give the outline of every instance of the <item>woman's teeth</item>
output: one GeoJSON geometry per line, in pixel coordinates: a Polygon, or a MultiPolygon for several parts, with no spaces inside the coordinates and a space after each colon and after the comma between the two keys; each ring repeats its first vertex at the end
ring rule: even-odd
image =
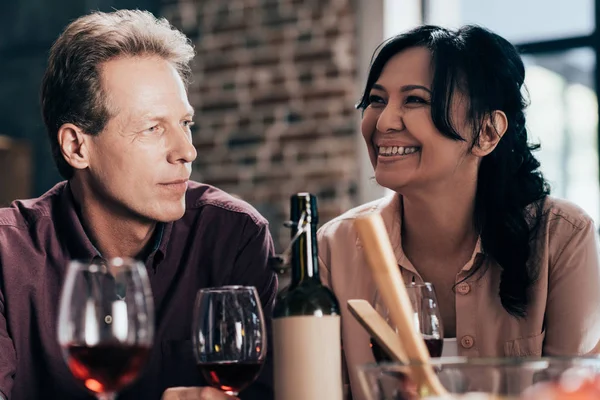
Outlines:
{"type": "Polygon", "coordinates": [[[388,147],[379,147],[378,150],[378,155],[387,156],[402,155],[406,155],[414,153],[420,150],[420,148],[418,147],[405,147],[392,146],[388,147]]]}

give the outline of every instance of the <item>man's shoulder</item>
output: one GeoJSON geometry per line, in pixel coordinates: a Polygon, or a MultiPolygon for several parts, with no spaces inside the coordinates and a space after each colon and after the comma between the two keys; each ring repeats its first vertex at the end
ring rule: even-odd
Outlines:
{"type": "Polygon", "coordinates": [[[54,209],[60,201],[60,196],[65,186],[63,181],[38,198],[16,200],[8,207],[0,208],[0,258],[12,257],[12,261],[30,258],[33,253],[27,250],[33,249],[43,244],[45,246],[54,239],[48,239],[55,235],[55,229],[53,217],[56,213],[54,209]]]}
{"type": "Polygon", "coordinates": [[[211,185],[190,181],[188,185],[188,190],[186,196],[186,213],[197,213],[203,211],[208,208],[213,212],[219,214],[226,214],[230,216],[238,216],[242,218],[249,218],[257,225],[268,225],[268,222],[255,208],[245,201],[211,185]]]}
{"type": "Polygon", "coordinates": [[[10,206],[6,207],[0,208],[0,229],[7,228],[29,228],[43,220],[51,218],[53,206],[64,189],[66,182],[60,182],[47,192],[40,197],[13,201],[10,206]]]}

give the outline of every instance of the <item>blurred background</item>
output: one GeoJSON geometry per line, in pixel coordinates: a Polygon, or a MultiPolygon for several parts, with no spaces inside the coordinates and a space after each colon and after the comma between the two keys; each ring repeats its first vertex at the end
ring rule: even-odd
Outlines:
{"type": "Polygon", "coordinates": [[[146,9],[169,20],[192,39],[197,51],[189,97],[197,113],[194,140],[199,152],[192,178],[217,186],[250,202],[268,219],[279,252],[289,241],[289,231],[281,225],[288,217],[288,197],[298,191],[311,191],[318,196],[322,223],[359,204],[386,194],[372,179],[372,170],[359,133],[359,114],[354,108],[365,79],[372,51],[385,38],[426,22],[454,28],[470,22],[490,28],[520,47],[527,66],[527,87],[531,104],[527,113],[531,139],[542,144],[538,157],[555,196],[575,201],[599,223],[600,215],[597,84],[600,74],[597,65],[600,43],[596,30],[600,0],[155,0],[13,0],[0,4],[0,206],[18,198],[39,196],[60,180],[51,156],[40,113],[38,93],[50,46],[68,22],[90,11],[129,8],[146,9]]]}

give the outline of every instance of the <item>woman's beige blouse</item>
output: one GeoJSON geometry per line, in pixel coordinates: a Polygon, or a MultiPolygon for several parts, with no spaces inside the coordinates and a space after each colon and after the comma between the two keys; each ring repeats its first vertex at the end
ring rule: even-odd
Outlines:
{"type": "MultiPolygon", "coordinates": [[[[531,290],[531,298],[526,318],[518,319],[507,313],[502,306],[498,295],[500,267],[482,252],[478,244],[471,259],[456,276],[456,283],[461,282],[476,262],[488,263],[478,273],[456,286],[456,333],[459,355],[469,357],[563,355],[581,355],[593,352],[600,341],[600,270],[598,242],[593,222],[580,208],[566,201],[549,197],[545,202],[544,213],[536,240],[533,261],[538,263],[539,277],[531,290]]],[[[400,196],[395,194],[351,210],[326,224],[318,232],[320,259],[320,274],[323,282],[333,290],[342,307],[342,337],[345,361],[354,399],[364,399],[358,387],[356,366],[374,361],[369,344],[369,336],[348,312],[346,302],[350,299],[374,300],[375,286],[365,260],[361,244],[353,225],[353,220],[358,216],[373,212],[382,214],[404,281],[423,281],[417,271],[403,253],[400,234],[401,229],[400,196]]]]}

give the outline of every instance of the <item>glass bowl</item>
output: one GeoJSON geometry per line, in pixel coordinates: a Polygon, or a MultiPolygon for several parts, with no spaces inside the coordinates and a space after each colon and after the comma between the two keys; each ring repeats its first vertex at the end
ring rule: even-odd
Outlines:
{"type": "Polygon", "coordinates": [[[418,364],[403,365],[398,363],[370,364],[359,367],[360,384],[368,400],[459,399],[476,400],[480,399],[559,400],[577,400],[600,399],[600,357],[538,358],[477,358],[450,357],[431,359],[430,364],[441,383],[448,390],[449,396],[430,396],[425,388],[417,388],[410,376],[410,367],[418,364]]]}

